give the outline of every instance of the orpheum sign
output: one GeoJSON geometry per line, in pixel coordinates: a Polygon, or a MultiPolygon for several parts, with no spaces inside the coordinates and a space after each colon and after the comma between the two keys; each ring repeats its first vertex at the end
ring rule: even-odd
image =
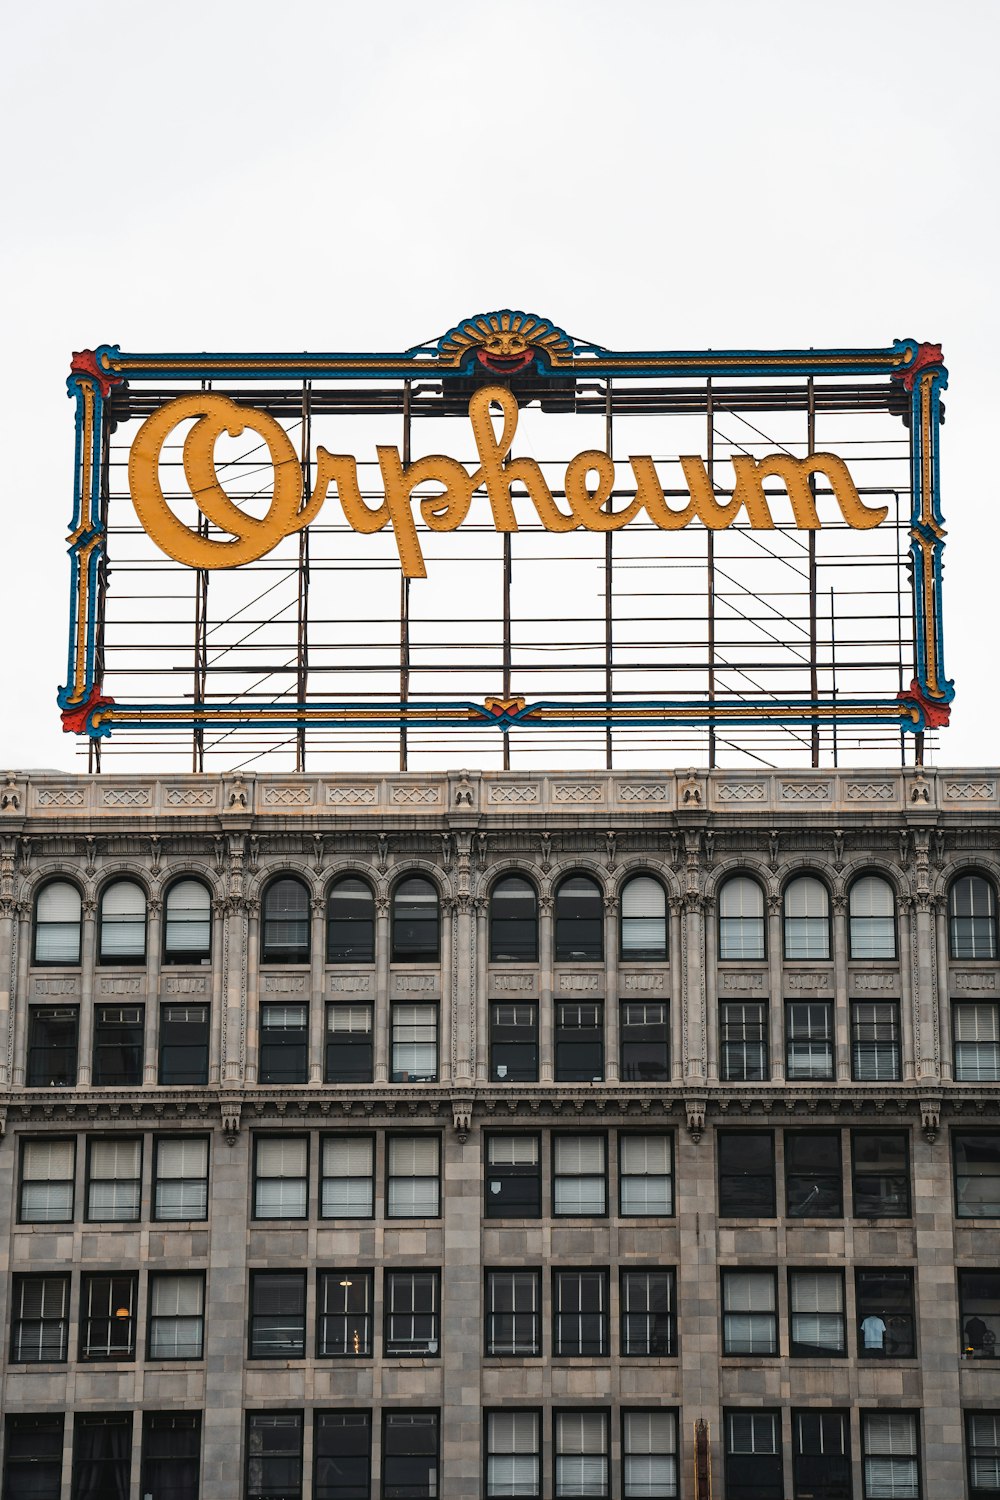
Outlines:
{"type": "Polygon", "coordinates": [[[460,725],[735,723],[879,723],[913,731],[946,723],[953,687],[944,675],[941,606],[942,523],[938,472],[940,394],[947,381],[939,346],[899,339],[888,348],[735,352],[617,352],[575,341],[545,318],[506,310],[467,319],[430,346],[384,354],[139,354],[106,345],[74,355],[69,383],[77,414],[76,483],[70,535],[71,611],[67,685],[58,694],[65,728],[100,739],[116,728],[294,726],[315,722],[460,725]],[[558,534],[702,530],[820,531],[819,489],[834,502],[825,514],[850,531],[871,531],[886,522],[890,508],[855,482],[851,457],[828,451],[733,451],[714,464],[705,452],[676,454],[682,487],[665,482],[662,458],[648,451],[615,455],[596,446],[570,446],[557,470],[515,450],[524,405],[558,399],[571,415],[576,384],[655,392],[669,382],[684,390],[699,382],[837,381],[847,377],[881,381],[909,428],[914,674],[909,690],[883,698],[656,699],[573,703],[484,696],[480,701],[379,703],[254,698],[150,703],[116,702],[103,686],[101,633],[108,585],[107,477],[110,430],[128,431],[127,484],[135,519],[165,560],[203,574],[249,566],[312,526],[335,527],[344,560],[363,559],[366,539],[385,530],[404,579],[428,577],[427,539],[463,528],[475,503],[496,533],[513,534],[526,525],[553,535],[540,544],[559,549],[558,534]],[[368,451],[337,451],[320,443],[297,445],[264,392],[298,382],[308,391],[377,387],[439,389],[448,406],[447,451],[411,458],[407,444],[374,443],[368,451]],[[244,438],[259,458],[258,505],[246,509],[227,487],[218,445],[244,438]],[[131,426],[120,422],[122,392],[137,393],[131,426]],[[156,387],[153,410],[142,386],[156,387]]]}

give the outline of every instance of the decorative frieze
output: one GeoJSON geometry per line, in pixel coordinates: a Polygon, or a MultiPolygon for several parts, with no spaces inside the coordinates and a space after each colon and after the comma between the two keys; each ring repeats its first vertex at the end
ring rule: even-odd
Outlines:
{"type": "Polygon", "coordinates": [[[896,996],[900,995],[900,975],[895,972],[852,971],[849,976],[849,987],[853,994],[867,995],[896,996]]]}
{"type": "Polygon", "coordinates": [[[766,788],[763,782],[725,782],[717,786],[716,793],[716,801],[725,804],[744,802],[763,802],[766,798],[766,788]]]}
{"type": "Polygon", "coordinates": [[[263,994],[302,994],[306,992],[306,975],[270,974],[263,974],[260,981],[263,994]]]}
{"type": "Polygon", "coordinates": [[[788,994],[832,994],[834,984],[832,972],[816,971],[786,971],[784,978],[784,988],[788,994]]]}
{"type": "Polygon", "coordinates": [[[207,975],[168,975],[163,979],[161,987],[163,993],[170,996],[189,995],[203,995],[208,993],[209,987],[209,980],[207,975]]]}
{"type": "Polygon", "coordinates": [[[845,787],[844,796],[847,801],[894,801],[897,797],[897,789],[895,783],[890,781],[873,781],[848,782],[845,787]]]}
{"type": "Polygon", "coordinates": [[[65,977],[33,978],[30,982],[30,993],[34,996],[57,997],[74,996],[80,993],[80,979],[76,977],[65,977]]]}
{"type": "Polygon", "coordinates": [[[619,989],[625,994],[662,994],[668,989],[667,976],[662,972],[625,972],[620,975],[619,989]]]}
{"type": "Polygon", "coordinates": [[[627,803],[665,803],[670,800],[668,786],[664,783],[640,783],[624,782],[617,785],[617,796],[619,801],[627,803]]]}
{"type": "Polygon", "coordinates": [[[373,991],[373,976],[369,974],[330,974],[327,981],[327,991],[333,997],[345,995],[351,996],[370,995],[373,991]]]}
{"type": "Polygon", "coordinates": [[[137,996],[143,994],[145,987],[145,979],[138,976],[99,976],[97,982],[97,995],[102,996],[137,996]]]}
{"type": "Polygon", "coordinates": [[[339,806],[349,805],[362,806],[375,805],[378,800],[378,788],[373,784],[342,785],[328,784],[326,788],[326,801],[328,805],[339,806]]]}
{"type": "Polygon", "coordinates": [[[831,781],[811,780],[781,782],[779,790],[780,799],[787,802],[818,802],[832,800],[833,791],[831,781]]]}
{"type": "Polygon", "coordinates": [[[589,781],[577,783],[554,783],[552,789],[554,802],[568,804],[596,804],[605,801],[605,788],[603,784],[589,781]]]}
{"type": "Polygon", "coordinates": [[[556,976],[556,991],[561,994],[585,994],[598,995],[602,993],[604,985],[603,975],[593,974],[561,973],[556,976]]]}
{"type": "Polygon", "coordinates": [[[35,803],[37,807],[45,809],[52,808],[79,808],[85,806],[85,795],[83,789],[68,787],[58,787],[52,788],[40,787],[35,790],[35,803]]]}
{"type": "Polygon", "coordinates": [[[393,805],[419,806],[437,805],[441,803],[442,797],[440,785],[396,784],[391,787],[390,799],[393,805]]]}
{"type": "Polygon", "coordinates": [[[305,806],[313,803],[313,790],[309,785],[295,784],[286,785],[278,784],[270,784],[263,787],[262,802],[264,806],[305,806]]]}
{"type": "Polygon", "coordinates": [[[719,976],[719,989],[724,994],[763,994],[765,990],[765,975],[760,972],[730,972],[722,971],[719,976]]]}
{"type": "Polygon", "coordinates": [[[107,807],[142,808],[152,806],[152,790],[150,786],[133,787],[129,786],[119,787],[110,786],[103,789],[102,804],[107,807]]]}
{"type": "Polygon", "coordinates": [[[394,998],[408,998],[413,997],[434,998],[440,995],[441,987],[440,973],[436,971],[418,974],[393,974],[390,981],[391,993],[394,998]]]}
{"type": "Polygon", "coordinates": [[[488,783],[487,800],[490,805],[530,805],[539,803],[540,789],[538,783],[488,783]]]}
{"type": "Polygon", "coordinates": [[[969,780],[944,782],[944,796],[945,800],[968,801],[990,801],[996,799],[996,783],[991,780],[969,780]]]}
{"type": "Polygon", "coordinates": [[[537,971],[521,973],[489,973],[488,990],[490,998],[533,998],[539,995],[539,977],[537,971]]]}
{"type": "Polygon", "coordinates": [[[954,971],[951,976],[952,987],[955,991],[965,993],[997,993],[1000,988],[1000,979],[995,971],[954,971]]]}
{"type": "Polygon", "coordinates": [[[165,806],[173,808],[205,808],[217,806],[216,787],[211,785],[166,786],[164,798],[165,806]]]}

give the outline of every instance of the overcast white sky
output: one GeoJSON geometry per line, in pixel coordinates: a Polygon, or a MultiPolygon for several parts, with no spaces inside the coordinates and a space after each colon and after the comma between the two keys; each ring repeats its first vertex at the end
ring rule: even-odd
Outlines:
{"type": "Polygon", "coordinates": [[[883,346],[899,335],[942,342],[950,374],[942,485],[947,519],[946,660],[958,694],[940,762],[996,764],[997,430],[998,114],[995,95],[1000,6],[995,0],[805,3],[800,0],[618,0],[322,4],[315,0],[175,0],[172,5],[54,0],[8,7],[4,29],[3,442],[3,764],[74,767],[73,740],[61,733],[54,695],[64,675],[68,569],[64,541],[71,500],[72,409],[64,390],[71,350],[114,341],[131,350],[396,348],[437,336],[468,313],[506,305],[542,312],[578,336],[624,348],[883,346]]]}

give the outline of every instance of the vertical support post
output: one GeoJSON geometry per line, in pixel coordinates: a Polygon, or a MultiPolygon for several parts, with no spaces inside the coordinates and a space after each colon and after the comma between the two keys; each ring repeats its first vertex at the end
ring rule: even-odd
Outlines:
{"type": "MultiPolygon", "coordinates": [[[[205,702],[207,691],[207,635],[209,570],[199,568],[195,573],[195,606],[193,674],[193,697],[196,704],[205,702]]],[[[204,771],[204,721],[195,718],[193,722],[192,735],[192,770],[197,773],[204,771]]],[[[197,524],[199,538],[208,538],[208,518],[199,508],[197,524]]],[[[203,380],[201,384],[204,391],[211,389],[211,381],[203,380]]]]}
{"type": "MultiPolygon", "coordinates": [[[[832,702],[836,709],[837,697],[836,626],[835,617],[835,595],[834,590],[831,586],[830,595],[830,634],[831,648],[832,702]]],[[[832,726],[832,749],[833,767],[838,768],[838,731],[836,715],[834,715],[832,726]]]]}
{"type": "Polygon", "coordinates": [[[163,946],[162,936],[163,902],[158,896],[148,900],[146,945],[147,955],[146,993],[143,1017],[143,1083],[155,1084],[157,1080],[156,1055],[156,1045],[161,965],[163,946]]]}
{"type": "MultiPolygon", "coordinates": [[[[808,534],[809,618],[810,697],[814,705],[818,698],[818,636],[817,581],[818,574],[816,532],[811,529],[808,534]]],[[[816,420],[814,378],[809,375],[807,386],[807,448],[809,456],[815,452],[816,420]]],[[[820,763],[820,732],[818,723],[813,722],[811,729],[811,766],[816,769],[820,763]]],[[[809,484],[814,496],[816,491],[815,477],[810,475],[809,484]]]]}
{"type": "Polygon", "coordinates": [[[326,1008],[325,983],[326,939],[326,900],[324,896],[311,898],[310,992],[308,1013],[309,1061],[309,1084],[318,1084],[322,1082],[326,1008]]]}
{"type": "Polygon", "coordinates": [[[554,981],[553,966],[554,959],[553,926],[553,897],[547,893],[539,895],[539,1013],[538,1017],[539,1039],[539,1078],[542,1083],[552,1082],[553,1078],[553,1053],[554,1017],[553,994],[554,981]]]}
{"type": "Polygon", "coordinates": [[[610,1084],[619,1080],[620,1039],[619,1016],[620,999],[619,994],[619,897],[607,894],[604,898],[605,914],[605,1034],[607,1041],[607,1054],[605,1062],[605,1078],[610,1084]]]}
{"type": "Polygon", "coordinates": [[[374,1039],[374,1082],[385,1083],[388,1079],[390,1011],[390,970],[389,965],[390,945],[390,898],[387,894],[376,897],[376,948],[375,990],[373,1013],[374,1039]]]}
{"type": "Polygon", "coordinates": [[[97,946],[98,903],[92,899],[85,899],[82,904],[81,985],[78,1039],[78,1082],[81,1087],[87,1087],[91,1084],[92,1068],[94,997],[97,946]]]}
{"type": "MultiPolygon", "coordinates": [[[[613,695],[613,532],[605,533],[605,700],[610,711],[613,695]]],[[[605,450],[613,463],[613,426],[612,381],[608,378],[605,391],[605,450]]],[[[606,769],[610,770],[613,766],[613,732],[609,724],[605,732],[605,753],[606,769]]],[[[614,498],[614,487],[608,501],[608,511],[613,510],[614,498]]]]}
{"type": "MultiPolygon", "coordinates": [[[[409,609],[410,604],[409,579],[401,573],[400,588],[400,701],[403,706],[399,737],[399,770],[405,772],[408,768],[408,752],[406,710],[409,690],[410,666],[409,609]]],[[[404,467],[411,463],[411,381],[405,381],[403,388],[403,429],[402,442],[404,467]]]]}
{"type": "MultiPolygon", "coordinates": [[[[511,596],[512,572],[512,545],[510,532],[505,532],[502,537],[503,551],[503,597],[502,601],[503,625],[502,654],[502,689],[504,700],[509,702],[511,695],[511,596]]],[[[510,732],[505,730],[502,735],[503,749],[503,770],[510,770],[510,732]]]]}
{"type": "MultiPolygon", "coordinates": [[[[309,593],[310,575],[309,530],[307,526],[299,532],[297,623],[297,657],[296,696],[298,704],[304,704],[308,694],[309,593]]],[[[310,382],[304,380],[302,391],[302,405],[300,458],[304,485],[303,504],[311,493],[311,421],[310,382]]],[[[304,771],[306,767],[306,727],[304,722],[299,722],[296,729],[296,771],[304,771]]]]}
{"type": "MultiPolygon", "coordinates": [[[[707,527],[707,601],[708,697],[710,708],[708,735],[708,762],[710,770],[716,768],[716,735],[714,708],[716,687],[715,670],[716,610],[715,585],[715,532],[707,527]]],[[[714,401],[711,376],[706,380],[706,467],[710,487],[714,495],[714,401]]]]}

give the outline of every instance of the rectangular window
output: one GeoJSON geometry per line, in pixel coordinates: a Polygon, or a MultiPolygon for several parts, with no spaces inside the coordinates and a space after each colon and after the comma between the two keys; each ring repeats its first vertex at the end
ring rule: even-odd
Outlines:
{"type": "Polygon", "coordinates": [[[722,1274],[723,1348],[726,1355],[774,1355],[778,1353],[777,1321],[776,1272],[769,1270],[749,1270],[723,1269],[722,1274]]]}
{"type": "Polygon", "coordinates": [[[555,1081],[602,1081],[604,1076],[604,1042],[603,1005],[599,1003],[577,1003],[557,1002],[555,1020],[555,1081]]]}
{"type": "Polygon", "coordinates": [[[294,1219],[307,1217],[308,1181],[308,1138],[295,1136],[258,1137],[255,1141],[255,1178],[254,1217],[258,1219],[294,1219]]]}
{"type": "Polygon", "coordinates": [[[26,1223],[51,1223],[70,1222],[74,1216],[75,1139],[22,1140],[19,1221],[26,1223]]]}
{"type": "Polygon", "coordinates": [[[367,1135],[353,1136],[333,1136],[323,1138],[321,1160],[321,1194],[320,1213],[323,1218],[371,1218],[374,1213],[374,1137],[367,1135]]]}
{"type": "Polygon", "coordinates": [[[789,1217],[806,1218],[841,1218],[843,1214],[843,1200],[841,1142],[840,1132],[785,1131],[784,1140],[787,1213],[789,1217]]]}
{"type": "Polygon", "coordinates": [[[395,1083],[418,1082],[435,1082],[438,1075],[437,1042],[438,1014],[437,1006],[432,1004],[396,1004],[392,1006],[391,1069],[391,1081],[395,1083]]]}
{"type": "Polygon", "coordinates": [[[532,1001],[515,1003],[504,1001],[490,1003],[490,1077],[495,1080],[509,1082],[538,1080],[538,1005],[532,1001]]]}
{"type": "Polygon", "coordinates": [[[75,1087],[77,1080],[78,1038],[79,1007],[29,1006],[29,1013],[26,1085],[30,1087],[75,1087]]]}
{"type": "Polygon", "coordinates": [[[486,1140],[485,1217],[490,1218],[537,1218],[541,1216],[541,1177],[540,1138],[535,1135],[506,1135],[488,1134],[486,1140]]]}
{"type": "Polygon", "coordinates": [[[17,1275],[12,1280],[11,1363],[38,1363],[65,1362],[68,1356],[68,1325],[70,1278],[68,1274],[43,1276],[17,1275]]]}
{"type": "Polygon", "coordinates": [[[184,1005],[165,1004],[160,1009],[159,1062],[158,1082],[162,1085],[203,1085],[208,1083],[209,1069],[209,1006],[204,1004],[184,1005]]]}
{"type": "Polygon", "coordinates": [[[96,1006],[95,1011],[92,1080],[95,1086],[140,1086],[143,1081],[143,1050],[144,1006],[96,1006]]]}
{"type": "Polygon", "coordinates": [[[971,1217],[1000,1218],[1000,1133],[975,1132],[953,1132],[956,1209],[957,1217],[971,1217]]]}
{"type": "Polygon", "coordinates": [[[577,1500],[581,1497],[604,1500],[609,1496],[609,1414],[602,1410],[577,1411],[557,1408],[554,1413],[555,1461],[555,1495],[558,1500],[577,1500]]]}
{"type": "Polygon", "coordinates": [[[623,1500],[675,1500],[679,1494],[677,1413],[671,1409],[656,1408],[644,1410],[623,1410],[622,1415],[622,1434],[623,1500]]]}
{"type": "Polygon", "coordinates": [[[136,1221],[140,1216],[142,1141],[138,1138],[111,1139],[88,1138],[87,1198],[86,1219],[91,1222],[136,1221]]]}
{"type": "Polygon", "coordinates": [[[439,1417],[436,1411],[421,1410],[401,1411],[396,1410],[383,1413],[382,1476],[382,1500],[436,1500],[439,1493],[439,1417]]]}
{"type": "Polygon", "coordinates": [[[819,1358],[842,1357],[846,1354],[846,1337],[843,1272],[835,1270],[789,1270],[790,1355],[794,1358],[819,1358]]]}
{"type": "Polygon", "coordinates": [[[129,1495],[132,1448],[132,1413],[128,1412],[89,1415],[77,1414],[74,1419],[71,1500],[89,1500],[93,1497],[123,1497],[129,1495]]]}
{"type": "Polygon", "coordinates": [[[255,1359],[301,1359],[305,1354],[306,1294],[306,1272],[252,1271],[250,1277],[250,1304],[249,1357],[255,1359]]]}
{"type": "Polygon", "coordinates": [[[775,1192],[774,1138],[772,1132],[720,1130],[717,1134],[720,1218],[774,1218],[776,1213],[775,1192]]]}
{"type": "Polygon", "coordinates": [[[792,1443],[794,1500],[851,1500],[851,1469],[850,1416],[846,1410],[804,1409],[792,1412],[792,1443]]]}
{"type": "Polygon", "coordinates": [[[642,1269],[621,1271],[620,1302],[620,1352],[623,1357],[666,1357],[675,1355],[674,1295],[675,1273],[672,1269],[642,1269]]]}
{"type": "Polygon", "coordinates": [[[919,1500],[920,1491],[917,1420],[916,1413],[895,1411],[861,1411],[864,1490],[864,1500],[919,1500]]]}
{"type": "Polygon", "coordinates": [[[373,1010],[370,1004],[335,1005],[327,1005],[326,1021],[325,1082],[330,1083],[368,1083],[373,1081],[374,1073],[373,1048],[373,1010]]]}
{"type": "Polygon", "coordinates": [[[853,1171],[853,1211],[855,1217],[868,1219],[909,1217],[911,1213],[907,1132],[852,1131],[853,1171]]]}
{"type": "Polygon", "coordinates": [[[257,1411],[247,1413],[246,1500],[301,1500],[303,1460],[303,1419],[301,1411],[257,1411]]]}
{"type": "Polygon", "coordinates": [[[203,1220],[207,1218],[209,1141],[202,1137],[161,1137],[155,1140],[154,1195],[154,1219],[159,1221],[174,1220],[203,1220]]]}
{"type": "Polygon", "coordinates": [[[1000,1082],[1000,1007],[995,1003],[955,1003],[953,1007],[955,1077],[957,1081],[988,1082],[1000,1082]]]}
{"type": "Polygon", "coordinates": [[[828,1080],[834,1077],[833,1036],[833,1006],[830,1002],[814,1001],[810,1002],[789,1002],[786,1006],[786,1072],[788,1080],[828,1080]]]}
{"type": "Polygon", "coordinates": [[[314,1430],[314,1471],[313,1500],[371,1500],[371,1412],[367,1410],[316,1411],[314,1430]]]}
{"type": "Polygon", "coordinates": [[[607,1270],[558,1270],[553,1273],[553,1319],[554,1323],[553,1354],[562,1357],[584,1356],[603,1358],[609,1354],[608,1287],[609,1278],[607,1270]]]}
{"type": "Polygon", "coordinates": [[[725,1081],[763,1081],[770,1077],[768,1052],[767,1007],[762,1003],[722,1002],[720,1008],[721,1070],[725,1081]]]}
{"type": "Polygon", "coordinates": [[[858,1351],[861,1358],[909,1359],[915,1356],[913,1289],[913,1274],[911,1269],[879,1268],[856,1271],[856,1314],[858,1330],[858,1351]]]}
{"type": "Polygon", "coordinates": [[[1000,1410],[982,1410],[965,1412],[966,1444],[970,1500],[994,1500],[1000,1492],[1000,1410]]]}
{"type": "Polygon", "coordinates": [[[529,1357],[541,1355],[541,1273],[537,1270],[496,1270],[486,1271],[486,1352],[493,1356],[529,1357]]]}
{"type": "Polygon", "coordinates": [[[859,1081],[897,1081],[901,1076],[899,1003],[889,1001],[879,1002],[856,1002],[851,1003],[852,1077],[859,1081]]]}
{"type": "Polygon", "coordinates": [[[961,1347],[965,1358],[996,1360],[1000,1355],[997,1345],[1000,1338],[1000,1269],[959,1270],[958,1275],[960,1330],[961,1347]]]}
{"type": "Polygon", "coordinates": [[[622,1081],[639,1083],[665,1081],[670,1078],[668,1006],[661,1002],[625,1001],[620,1006],[620,1077],[622,1081]]]}
{"type": "Polygon", "coordinates": [[[668,1216],[673,1214],[672,1153],[672,1136],[622,1133],[619,1137],[619,1192],[621,1216],[668,1216]]]}
{"type": "Polygon", "coordinates": [[[440,1213],[440,1136],[397,1136],[388,1138],[387,1216],[391,1218],[412,1218],[437,1217],[440,1213]]]}
{"type": "Polygon", "coordinates": [[[540,1432],[540,1414],[537,1410],[505,1409],[486,1412],[486,1497],[515,1497],[519,1500],[540,1496],[541,1441],[540,1432]]]}
{"type": "Polygon", "coordinates": [[[393,1271],[385,1271],[384,1296],[385,1325],[384,1334],[384,1352],[387,1357],[421,1358],[438,1356],[440,1349],[440,1273],[436,1271],[393,1271]]]}
{"type": "Polygon", "coordinates": [[[21,1414],[7,1416],[5,1426],[3,1485],[4,1500],[60,1500],[62,1484],[62,1462],[64,1431],[64,1415],[58,1414],[21,1414]]]}
{"type": "Polygon", "coordinates": [[[319,1272],[317,1289],[318,1331],[317,1354],[325,1358],[370,1358],[373,1353],[372,1309],[373,1305],[373,1271],[351,1269],[319,1272]]]}
{"type": "Polygon", "coordinates": [[[147,1357],[151,1360],[200,1360],[203,1356],[204,1315],[204,1276],[200,1273],[151,1273],[149,1280],[149,1324],[147,1357]]]}
{"type": "Polygon", "coordinates": [[[776,1411],[755,1409],[741,1410],[730,1409],[724,1413],[725,1449],[725,1500],[784,1500],[780,1427],[780,1414],[776,1411]]]}
{"type": "Polygon", "coordinates": [[[265,1003],[260,1006],[260,1035],[258,1081],[262,1084],[298,1084],[308,1082],[308,1006],[303,1003],[265,1003]]]}
{"type": "Polygon", "coordinates": [[[80,1359],[87,1361],[112,1360],[123,1361],[135,1359],[135,1317],[137,1293],[137,1274],[102,1275],[84,1275],[82,1280],[80,1314],[80,1359]]]}
{"type": "Polygon", "coordinates": [[[198,1500],[199,1492],[201,1433],[201,1412],[148,1411],[143,1414],[141,1500],[198,1500]]]}
{"type": "Polygon", "coordinates": [[[554,1135],[553,1140],[553,1211],[556,1216],[601,1216],[607,1214],[606,1137],[597,1135],[576,1136],[554,1135]]]}

